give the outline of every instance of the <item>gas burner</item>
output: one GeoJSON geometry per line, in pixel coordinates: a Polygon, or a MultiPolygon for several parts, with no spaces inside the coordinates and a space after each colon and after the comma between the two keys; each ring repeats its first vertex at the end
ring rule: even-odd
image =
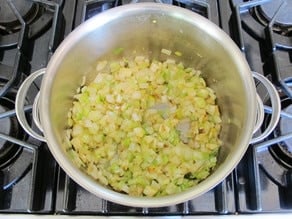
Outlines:
{"type": "MultiPolygon", "coordinates": [[[[288,139],[278,144],[270,146],[270,151],[272,155],[277,161],[278,162],[288,168],[292,169],[292,139],[288,139]]],[[[289,118],[282,117],[280,120],[278,127],[275,130],[275,136],[281,136],[292,132],[291,119],[289,118]]],[[[282,111],[286,112],[287,113],[292,114],[292,100],[288,98],[286,98],[282,100],[282,111]]]]}
{"type": "MultiPolygon", "coordinates": [[[[12,162],[17,158],[20,153],[22,148],[19,146],[11,143],[2,139],[0,139],[0,168],[2,168],[6,166],[12,162]]],[[[18,123],[16,118],[14,117],[5,117],[1,119],[0,118],[1,121],[0,132],[9,136],[17,138],[24,135],[24,134],[18,123]]],[[[12,110],[14,107],[14,101],[7,94],[7,97],[4,97],[0,98],[1,103],[0,106],[0,113],[7,112],[5,111],[12,110]]]]}
{"type": "MultiPolygon", "coordinates": [[[[277,14],[275,19],[275,23],[282,26],[292,26],[292,19],[291,14],[292,6],[292,2],[286,0],[283,6],[284,7],[280,9],[282,10],[277,14]]],[[[284,0],[275,0],[271,1],[268,1],[270,2],[261,5],[260,8],[260,9],[267,20],[271,20],[273,17],[277,12],[277,11],[280,7],[283,1],[284,0]]]]}
{"type": "MultiPolygon", "coordinates": [[[[6,93],[5,95],[0,98],[0,116],[0,128],[0,133],[20,140],[26,140],[27,136],[21,127],[15,115],[10,115],[6,114],[7,115],[1,114],[15,109],[15,100],[17,92],[17,87],[11,87],[6,93]]],[[[22,147],[0,138],[0,169],[4,168],[14,162],[18,158],[22,151],[22,147]]],[[[0,91],[6,85],[9,79],[9,71],[4,71],[9,69],[8,65],[6,68],[2,68],[0,72],[1,73],[0,80],[0,91]]],[[[33,86],[29,93],[25,102],[26,105],[30,105],[27,103],[32,103],[34,97],[38,90],[36,86],[33,86]]],[[[26,76],[22,75],[19,75],[19,79],[21,80],[26,76]]],[[[31,118],[28,116],[28,122],[31,122],[31,118]]]]}
{"type": "Polygon", "coordinates": [[[59,10],[57,9],[63,3],[56,0],[52,1],[44,1],[22,0],[17,0],[11,1],[12,8],[9,4],[7,0],[0,0],[0,48],[10,47],[14,46],[18,44],[20,30],[24,29],[24,25],[20,21],[16,14],[18,13],[21,16],[29,30],[25,38],[32,39],[37,37],[50,27],[52,23],[53,18],[57,16],[59,10]]]}
{"type": "Polygon", "coordinates": [[[283,1],[281,0],[272,0],[274,1],[269,1],[266,3],[260,5],[260,6],[253,8],[253,13],[256,18],[259,22],[265,26],[268,26],[269,24],[272,20],[275,14],[276,14],[273,26],[272,28],[274,32],[284,36],[291,36],[292,34],[292,17],[290,16],[292,9],[292,2],[290,1],[285,1],[281,7],[281,5],[283,1]]]}
{"type": "MultiPolygon", "coordinates": [[[[14,33],[20,30],[21,29],[21,25],[19,21],[14,13],[9,6],[8,2],[5,0],[0,0],[0,31],[1,35],[5,35],[14,33]]],[[[26,0],[14,0],[13,3],[15,7],[26,23],[26,24],[30,24],[37,16],[39,11],[39,7],[38,5],[26,0]]]]}

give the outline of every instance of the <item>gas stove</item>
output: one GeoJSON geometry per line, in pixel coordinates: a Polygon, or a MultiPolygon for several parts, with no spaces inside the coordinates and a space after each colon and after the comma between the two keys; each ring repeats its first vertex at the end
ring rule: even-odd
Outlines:
{"type": "MultiPolygon", "coordinates": [[[[245,155],[233,172],[215,188],[197,198],[177,205],[158,208],[136,208],[119,205],[99,198],[85,190],[73,181],[58,165],[45,144],[29,136],[21,127],[15,115],[15,98],[19,87],[25,78],[33,72],[45,67],[57,47],[72,30],[91,17],[111,8],[126,4],[138,2],[129,0],[0,0],[0,217],[6,215],[24,214],[31,215],[36,214],[65,216],[70,215],[127,216],[156,216],[235,215],[278,213],[292,213],[292,60],[292,2],[288,0],[163,0],[158,3],[171,4],[185,8],[206,17],[220,27],[234,40],[245,56],[252,70],[262,74],[274,84],[281,99],[281,117],[274,131],[265,139],[259,143],[250,145],[245,155]]],[[[30,88],[26,97],[24,110],[27,121],[35,130],[36,126],[32,118],[32,106],[40,86],[41,80],[37,80],[30,88]]],[[[270,97],[260,83],[256,83],[258,92],[264,104],[265,115],[262,127],[258,132],[263,132],[271,119],[272,112],[270,97]]]]}

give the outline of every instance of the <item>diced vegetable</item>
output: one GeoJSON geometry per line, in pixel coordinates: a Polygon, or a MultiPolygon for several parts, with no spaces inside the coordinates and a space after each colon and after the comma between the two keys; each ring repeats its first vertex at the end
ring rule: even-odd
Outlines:
{"type": "MultiPolygon", "coordinates": [[[[143,56],[138,56],[132,60],[118,60],[114,62],[102,61],[98,62],[95,69],[96,77],[92,82],[77,89],[72,108],[68,113],[68,128],[65,141],[69,157],[81,168],[100,183],[117,191],[135,196],[161,196],[180,192],[197,184],[208,176],[216,164],[218,150],[222,143],[218,137],[221,127],[221,119],[214,91],[206,86],[206,82],[201,76],[201,72],[189,67],[185,68],[183,64],[171,59],[161,62],[154,60],[150,61],[143,56]]],[[[162,54],[171,55],[171,51],[162,48],[162,54]]],[[[123,48],[117,48],[113,53],[118,54],[123,52],[123,48]]],[[[175,56],[181,56],[181,52],[175,51],[175,56]]]]}
{"type": "Polygon", "coordinates": [[[181,55],[182,57],[182,53],[178,51],[175,51],[175,55],[180,57],[181,55]]]}
{"type": "Polygon", "coordinates": [[[161,48],[161,53],[165,54],[166,55],[171,55],[172,52],[170,52],[172,51],[164,48],[162,50],[161,48]]]}

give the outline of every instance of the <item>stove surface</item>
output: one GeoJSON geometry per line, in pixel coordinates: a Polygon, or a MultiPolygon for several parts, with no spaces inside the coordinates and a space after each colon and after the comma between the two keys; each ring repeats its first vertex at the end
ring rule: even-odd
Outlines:
{"type": "MultiPolygon", "coordinates": [[[[42,214],[46,217],[66,218],[70,215],[119,216],[154,216],[159,217],[172,216],[176,218],[194,215],[204,215],[208,218],[214,218],[214,215],[225,215],[229,217],[245,218],[247,213],[255,217],[270,217],[263,213],[280,213],[283,218],[292,214],[292,142],[292,108],[292,23],[291,18],[292,8],[291,0],[162,0],[163,4],[171,4],[188,9],[207,18],[223,29],[236,43],[249,63],[251,69],[267,77],[275,86],[281,98],[282,110],[280,121],[273,133],[265,141],[250,146],[244,157],[232,173],[215,188],[195,199],[177,205],[159,208],[135,208],[118,205],[95,196],[82,188],[66,175],[56,162],[48,149],[47,145],[32,138],[22,129],[15,115],[15,98],[18,88],[27,76],[40,68],[44,68],[60,43],[71,31],[83,22],[93,16],[111,8],[132,2],[127,0],[0,0],[0,217],[10,214],[8,218],[16,217],[14,213],[25,213],[21,217],[30,217],[34,214],[42,214]]],[[[26,116],[29,124],[36,129],[32,117],[32,105],[40,86],[41,80],[37,80],[29,90],[25,103],[26,116]]],[[[265,106],[265,117],[263,126],[259,132],[263,132],[271,118],[270,98],[260,83],[256,83],[258,93],[265,106]]]]}

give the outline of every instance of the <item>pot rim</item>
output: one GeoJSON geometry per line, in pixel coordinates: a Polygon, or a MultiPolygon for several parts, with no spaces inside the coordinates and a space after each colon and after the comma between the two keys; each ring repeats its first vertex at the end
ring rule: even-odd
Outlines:
{"type": "Polygon", "coordinates": [[[218,184],[232,172],[243,156],[248,146],[253,133],[253,128],[255,124],[256,116],[256,92],[252,76],[248,65],[241,52],[233,41],[217,26],[207,19],[186,9],[171,5],[156,3],[137,3],[117,7],[106,11],[93,17],[77,27],[75,30],[70,33],[57,49],[48,64],[47,71],[42,80],[40,99],[40,116],[43,127],[45,137],[50,150],[54,157],[65,172],[75,181],[80,185],[92,193],[102,198],[119,204],[137,207],[159,207],[177,204],[194,198],[210,190],[218,184]],[[248,101],[251,105],[249,115],[246,126],[251,127],[250,130],[245,130],[246,134],[242,140],[241,145],[233,156],[228,159],[228,165],[225,161],[217,168],[215,172],[208,177],[201,183],[183,192],[171,195],[160,197],[134,197],[116,192],[98,184],[94,179],[87,175],[77,168],[64,152],[63,148],[59,146],[50,123],[49,95],[52,88],[52,83],[57,72],[58,67],[61,63],[62,59],[68,52],[79,40],[92,31],[119,17],[126,12],[130,13],[138,11],[148,11],[155,11],[173,13],[179,18],[198,26],[208,34],[212,35],[215,41],[223,42],[227,49],[233,51],[234,60],[241,70],[242,78],[246,81],[244,89],[254,95],[247,95],[248,101]]]}

